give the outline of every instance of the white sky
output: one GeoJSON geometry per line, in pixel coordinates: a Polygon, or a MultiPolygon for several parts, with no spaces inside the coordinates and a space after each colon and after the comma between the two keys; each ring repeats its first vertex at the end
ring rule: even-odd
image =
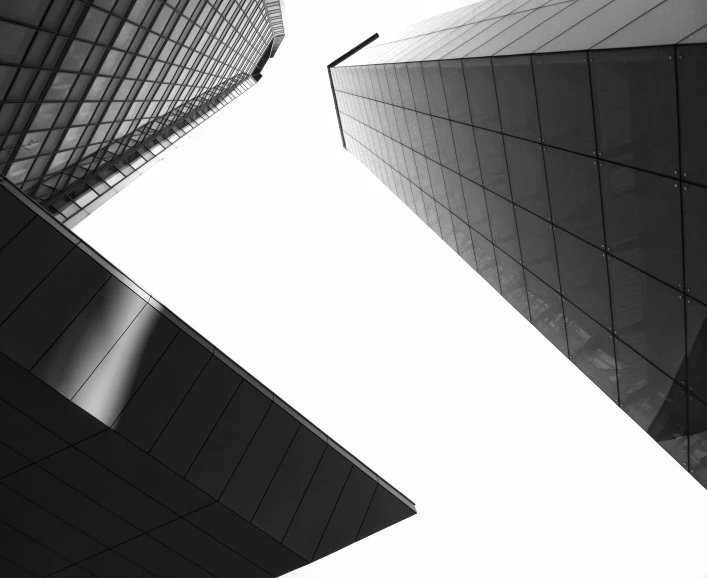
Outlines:
{"type": "Polygon", "coordinates": [[[707,490],[702,488],[372,175],[342,148],[325,65],[371,35],[464,5],[465,0],[358,0],[354,3],[309,0],[287,4],[288,34],[276,58],[267,63],[263,80],[175,152],[78,226],[76,232],[147,290],[378,473],[417,503],[419,515],[292,574],[293,578],[368,578],[449,576],[575,578],[707,578],[707,490]]]}

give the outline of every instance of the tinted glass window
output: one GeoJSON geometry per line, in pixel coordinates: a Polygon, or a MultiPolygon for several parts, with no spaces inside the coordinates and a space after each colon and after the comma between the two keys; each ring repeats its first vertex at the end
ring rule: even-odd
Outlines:
{"type": "Polygon", "coordinates": [[[497,246],[516,260],[521,261],[513,205],[508,201],[490,192],[486,191],[486,199],[493,241],[497,246]]]}
{"type": "Polygon", "coordinates": [[[679,168],[676,87],[673,49],[669,47],[616,51],[610,50],[593,52],[591,56],[592,81],[595,109],[595,117],[599,154],[605,159],[671,176],[676,175],[679,168]]]}
{"type": "Polygon", "coordinates": [[[526,281],[531,322],[548,340],[564,354],[567,355],[567,340],[564,316],[561,298],[555,291],[530,272],[526,271],[526,281]]]}
{"type": "Polygon", "coordinates": [[[409,79],[412,90],[416,110],[430,115],[430,110],[427,93],[422,72],[422,68],[420,63],[408,63],[407,66],[409,79]]]}
{"type": "Polygon", "coordinates": [[[500,286],[493,245],[479,234],[472,230],[472,238],[476,259],[478,272],[487,282],[500,292],[500,286]]]}
{"type": "Polygon", "coordinates": [[[598,168],[596,161],[590,158],[545,146],[544,151],[550,200],[554,222],[558,225],[585,240],[598,246],[604,245],[604,241],[598,168]]]}
{"type": "Polygon", "coordinates": [[[543,154],[541,145],[522,139],[506,136],[504,140],[513,201],[539,216],[549,220],[550,212],[543,154]]]}
{"type": "Polygon", "coordinates": [[[707,186],[707,156],[705,152],[707,148],[707,116],[704,112],[707,108],[707,77],[704,73],[707,66],[707,45],[682,46],[678,47],[678,54],[679,58],[677,62],[681,149],[681,157],[683,177],[689,181],[707,186]]]}
{"type": "Polygon", "coordinates": [[[491,239],[491,233],[484,191],[481,186],[466,179],[462,178],[462,185],[465,201],[468,219],[468,223],[475,230],[483,235],[488,239],[491,239]]]}
{"type": "Polygon", "coordinates": [[[609,264],[614,330],[620,338],[663,371],[678,381],[684,381],[685,335],[684,300],[678,291],[648,276],[644,273],[614,258],[609,258],[609,264]]]}
{"type": "Polygon", "coordinates": [[[530,318],[526,287],[522,266],[500,250],[496,250],[496,257],[502,295],[518,312],[528,319],[530,318]]]}
{"type": "Polygon", "coordinates": [[[459,166],[459,171],[461,175],[477,183],[481,183],[481,175],[473,127],[455,122],[451,124],[457,158],[459,166]]]}
{"type": "Polygon", "coordinates": [[[538,217],[518,207],[516,215],[523,265],[559,292],[559,282],[552,226],[538,217]]]}
{"type": "Polygon", "coordinates": [[[707,245],[704,241],[707,237],[707,188],[683,184],[684,248],[685,270],[685,287],[693,296],[707,302],[707,267],[703,264],[707,263],[707,245]]]}
{"type": "Polygon", "coordinates": [[[595,138],[588,65],[586,53],[535,55],[533,57],[535,83],[543,142],[555,146],[588,155],[595,154],[595,138]]]}
{"type": "Polygon", "coordinates": [[[457,247],[458,253],[470,266],[476,270],[476,263],[471,236],[471,232],[469,226],[457,217],[452,215],[453,224],[457,247]]]}
{"type": "Polygon", "coordinates": [[[433,115],[448,118],[447,107],[440,69],[438,62],[434,61],[422,62],[422,69],[431,112],[433,115]]]}
{"type": "Polygon", "coordinates": [[[600,323],[605,327],[611,327],[611,316],[609,296],[608,274],[606,256],[602,251],[557,228],[555,235],[562,294],[600,323]]]}
{"type": "Polygon", "coordinates": [[[503,138],[500,134],[482,129],[474,129],[476,139],[482,178],[482,183],[485,187],[510,200],[511,198],[509,181],[504,148],[503,138]]]}
{"type": "Polygon", "coordinates": [[[493,59],[493,64],[502,126],[504,133],[529,139],[539,141],[540,136],[534,85],[530,57],[526,55],[493,59]]]}
{"type": "Polygon", "coordinates": [[[625,412],[681,464],[687,464],[687,400],[685,392],[678,384],[655,368],[630,348],[619,341],[615,344],[618,363],[618,376],[620,403],[625,412]]]}
{"type": "Polygon", "coordinates": [[[688,298],[686,304],[687,338],[688,365],[687,370],[687,384],[692,392],[702,399],[707,400],[707,307],[693,299],[688,298]]]}
{"type": "Polygon", "coordinates": [[[402,102],[404,107],[413,110],[415,109],[415,105],[407,67],[406,63],[399,63],[394,65],[398,81],[398,85],[401,93],[402,102]]]}
{"type": "Polygon", "coordinates": [[[437,117],[432,117],[434,131],[437,142],[437,146],[441,163],[459,173],[459,171],[450,122],[448,120],[437,117]]]}
{"type": "Polygon", "coordinates": [[[618,401],[616,367],[613,338],[610,332],[568,301],[564,300],[567,335],[569,346],[569,356],[573,363],[603,391],[614,401],[618,401]]]}
{"type": "Polygon", "coordinates": [[[473,125],[496,130],[501,129],[493,72],[490,58],[480,58],[476,59],[462,60],[462,64],[466,81],[466,86],[473,125]]]}
{"type": "Polygon", "coordinates": [[[435,134],[432,122],[432,117],[428,115],[418,113],[418,121],[423,142],[424,153],[427,157],[439,162],[440,160],[435,134]]]}
{"type": "Polygon", "coordinates": [[[444,184],[449,202],[449,207],[451,211],[462,219],[466,217],[466,208],[462,188],[461,179],[458,174],[448,169],[443,167],[443,172],[444,184]]]}
{"type": "Polygon", "coordinates": [[[703,486],[707,487],[707,405],[695,396],[691,395],[688,402],[689,412],[689,428],[690,432],[689,445],[690,456],[689,459],[690,470],[693,475],[703,486]]]}
{"type": "Polygon", "coordinates": [[[471,123],[471,117],[467,97],[467,93],[461,61],[457,60],[442,60],[440,64],[447,104],[450,119],[469,124],[471,123]]]}
{"type": "Polygon", "coordinates": [[[605,218],[607,251],[618,257],[676,287],[682,287],[683,278],[682,261],[681,199],[678,181],[606,162],[600,162],[601,185],[605,218]]]}

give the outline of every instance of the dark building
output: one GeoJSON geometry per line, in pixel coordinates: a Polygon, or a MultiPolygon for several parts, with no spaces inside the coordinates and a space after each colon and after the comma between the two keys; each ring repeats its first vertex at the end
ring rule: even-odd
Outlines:
{"type": "Polygon", "coordinates": [[[352,153],[531,323],[701,483],[707,487],[707,151],[707,4],[702,0],[598,1],[487,0],[415,24],[392,41],[373,37],[328,67],[345,148],[352,153]]]}
{"type": "Polygon", "coordinates": [[[256,83],[268,58],[274,56],[285,34],[281,0],[95,0],[19,0],[0,3],[0,173],[61,222],[73,226],[152,165],[167,148],[256,83]]]}
{"type": "Polygon", "coordinates": [[[275,577],[299,568],[414,514],[415,505],[187,325],[78,238],[69,229],[157,160],[160,154],[259,80],[268,58],[274,55],[285,34],[280,0],[94,0],[25,0],[0,3],[0,432],[0,576],[74,578],[275,577]]]}

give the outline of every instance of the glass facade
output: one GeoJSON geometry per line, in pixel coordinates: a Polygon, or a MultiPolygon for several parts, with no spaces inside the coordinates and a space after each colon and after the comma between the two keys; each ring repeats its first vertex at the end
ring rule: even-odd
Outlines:
{"type": "Polygon", "coordinates": [[[0,3],[0,173],[57,219],[72,227],[158,160],[175,142],[256,83],[268,58],[274,55],[284,36],[284,20],[280,0],[100,0],[31,0],[0,3]]]}
{"type": "Polygon", "coordinates": [[[396,39],[373,42],[330,68],[337,111],[346,147],[532,324],[701,483],[707,485],[706,405],[707,313],[707,99],[707,4],[700,2],[566,1],[488,0],[414,24],[396,39]]]}
{"type": "Polygon", "coordinates": [[[36,576],[153,577],[159,578],[236,576],[246,578],[274,578],[306,565],[415,514],[414,504],[104,259],[0,175],[0,365],[0,577],[36,576]]]}

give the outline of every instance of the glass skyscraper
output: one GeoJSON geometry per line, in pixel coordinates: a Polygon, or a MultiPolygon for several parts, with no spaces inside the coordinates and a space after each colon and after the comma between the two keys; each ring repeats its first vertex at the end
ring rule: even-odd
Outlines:
{"type": "Polygon", "coordinates": [[[163,151],[256,83],[268,58],[273,57],[285,34],[280,0],[211,1],[199,0],[174,0],[167,2],[148,0],[24,0],[0,5],[0,173],[61,222],[73,226],[149,167],[163,151]]]}
{"type": "Polygon", "coordinates": [[[376,35],[328,67],[344,145],[477,272],[703,485],[707,486],[707,42],[707,4],[701,0],[567,0],[487,0],[414,24],[396,37],[385,41],[376,35]]]}
{"type": "Polygon", "coordinates": [[[68,230],[136,177],[189,132],[260,80],[265,62],[277,52],[286,32],[281,0],[24,0],[0,3],[0,525],[0,576],[7,578],[45,577],[150,578],[276,577],[299,568],[415,514],[414,504],[68,230]]]}

